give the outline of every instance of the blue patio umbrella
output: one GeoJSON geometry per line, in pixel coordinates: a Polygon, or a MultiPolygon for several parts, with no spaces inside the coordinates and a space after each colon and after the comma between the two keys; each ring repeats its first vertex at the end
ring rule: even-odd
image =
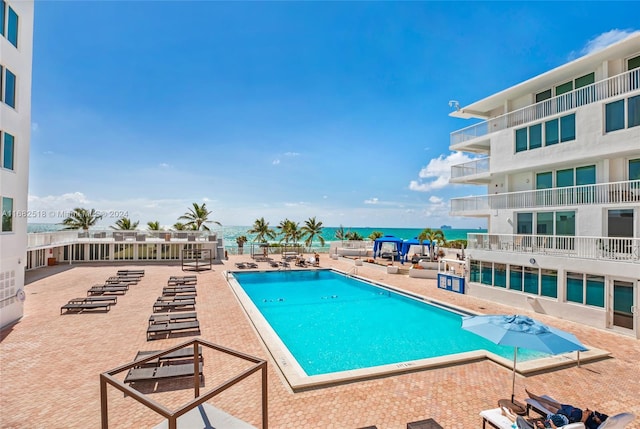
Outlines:
{"type": "Polygon", "coordinates": [[[462,328],[481,336],[499,345],[514,346],[514,354],[512,389],[511,401],[514,401],[517,352],[518,348],[524,348],[538,351],[554,355],[568,352],[589,350],[572,334],[546,325],[529,317],[520,315],[484,315],[463,317],[462,328]]]}

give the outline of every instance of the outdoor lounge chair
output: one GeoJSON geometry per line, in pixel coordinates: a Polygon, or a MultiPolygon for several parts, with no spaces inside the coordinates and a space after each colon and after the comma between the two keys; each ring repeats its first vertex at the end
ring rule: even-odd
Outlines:
{"type": "Polygon", "coordinates": [[[140,277],[144,276],[145,272],[144,270],[118,270],[117,273],[118,276],[122,275],[123,276],[136,276],[140,277]]]}
{"type": "Polygon", "coordinates": [[[117,283],[119,284],[123,283],[130,284],[136,284],[139,282],[140,278],[136,276],[110,276],[105,282],[105,284],[112,284],[117,283]]]}
{"type": "Polygon", "coordinates": [[[196,296],[195,294],[173,294],[169,295],[163,295],[157,298],[157,301],[164,301],[169,302],[174,301],[195,300],[196,296]]]}
{"type": "MultiPolygon", "coordinates": [[[[189,364],[167,365],[151,367],[131,368],[124,380],[125,383],[132,383],[150,381],[156,381],[194,376],[194,365],[190,363],[189,364]]],[[[202,378],[203,363],[199,363],[199,376],[202,378]]]]}
{"type": "Polygon", "coordinates": [[[87,310],[101,310],[105,312],[109,311],[112,304],[108,302],[85,302],[81,303],[68,303],[62,306],[61,307],[61,314],[72,313],[70,312],[77,313],[83,312],[87,310]]]}
{"type": "Polygon", "coordinates": [[[128,286],[102,286],[98,285],[90,288],[87,292],[87,296],[94,295],[103,295],[107,294],[120,295],[124,295],[128,290],[128,286]]]}
{"type": "MultiPolygon", "coordinates": [[[[156,360],[147,362],[142,366],[158,366],[164,364],[174,364],[177,362],[182,362],[193,359],[193,347],[186,347],[161,356],[156,360]]],[[[156,350],[154,351],[140,351],[136,354],[135,361],[145,358],[151,355],[159,353],[161,351],[156,350]]],[[[202,352],[202,346],[198,346],[198,358],[201,363],[203,361],[202,352]]]]}
{"type": "Polygon", "coordinates": [[[105,302],[109,303],[113,305],[117,304],[117,296],[109,295],[102,295],[100,296],[91,296],[74,298],[68,301],[71,303],[80,303],[101,302],[105,302]]]}
{"type": "MultiPolygon", "coordinates": [[[[479,413],[483,420],[482,428],[487,429],[487,424],[491,427],[498,429],[513,429],[514,425],[515,416],[512,416],[513,420],[505,415],[508,411],[500,408],[494,408],[496,409],[485,410],[479,413]]],[[[583,423],[577,422],[579,423],[574,423],[563,426],[558,429],[586,429],[583,423]]]]}
{"type": "MultiPolygon", "coordinates": [[[[630,413],[623,413],[612,416],[609,416],[597,429],[621,429],[635,419],[635,415],[630,413]]],[[[549,414],[553,414],[551,410],[547,409],[542,403],[532,398],[526,398],[525,401],[527,408],[527,415],[530,409],[532,409],[541,415],[545,416],[549,414]]],[[[559,403],[561,403],[548,395],[540,395],[542,398],[559,403]]]]}
{"type": "Polygon", "coordinates": [[[169,278],[167,282],[167,286],[193,286],[197,285],[197,277],[195,276],[183,276],[181,277],[173,276],[169,278]]]}
{"type": "Polygon", "coordinates": [[[184,312],[182,313],[160,313],[152,314],[149,318],[149,325],[157,323],[171,323],[175,322],[184,321],[197,320],[197,312],[184,312]]]}
{"type": "Polygon", "coordinates": [[[188,293],[196,294],[196,288],[193,286],[167,286],[163,288],[163,290],[162,294],[165,295],[188,293]]]}
{"type": "Polygon", "coordinates": [[[147,341],[157,339],[158,336],[164,335],[169,336],[175,332],[194,331],[199,335],[201,331],[200,332],[199,322],[197,321],[174,322],[166,323],[158,323],[150,325],[147,330],[147,341]]]}
{"type": "Polygon", "coordinates": [[[191,311],[195,310],[195,302],[194,298],[189,300],[171,301],[156,301],[153,306],[153,311],[157,313],[158,312],[184,311],[191,311]]]}

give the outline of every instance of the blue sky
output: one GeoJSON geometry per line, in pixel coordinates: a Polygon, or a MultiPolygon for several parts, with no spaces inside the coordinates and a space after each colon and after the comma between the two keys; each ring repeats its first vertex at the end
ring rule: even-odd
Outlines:
{"type": "MultiPolygon", "coordinates": [[[[122,213],[144,225],[150,220],[172,226],[193,202],[204,203],[222,225],[249,225],[262,216],[274,226],[286,218],[300,222],[314,216],[326,226],[431,227],[447,224],[460,228],[486,226],[482,220],[448,217],[450,198],[487,193],[485,188],[447,184],[451,164],[465,163],[466,155],[449,151],[449,133],[472,123],[450,117],[449,100],[457,100],[463,106],[555,67],[637,30],[640,2],[365,2],[37,1],[35,10],[29,209],[48,211],[86,207],[106,212],[101,226],[112,225],[122,213]]],[[[29,222],[57,222],[61,219],[42,216],[29,222]]]]}

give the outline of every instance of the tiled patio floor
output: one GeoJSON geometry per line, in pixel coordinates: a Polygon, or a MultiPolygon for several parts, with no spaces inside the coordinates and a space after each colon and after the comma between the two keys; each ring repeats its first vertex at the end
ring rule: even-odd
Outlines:
{"type": "MultiPolygon", "coordinates": [[[[179,266],[157,265],[134,266],[81,265],[48,267],[26,274],[30,282],[26,287],[25,315],[19,323],[1,332],[0,340],[0,428],[100,428],[99,373],[131,361],[138,350],[157,350],[184,342],[188,337],[146,341],[146,328],[152,305],[169,276],[183,274],[179,266]],[[86,295],[86,290],[123,268],[142,268],[147,272],[142,281],[130,289],[108,313],[60,315],[60,306],[72,298],[86,295]]],[[[355,428],[376,424],[379,429],[405,429],[407,422],[432,418],[445,428],[481,428],[480,410],[495,408],[498,399],[508,397],[511,386],[510,370],[489,361],[484,361],[362,381],[297,393],[290,390],[274,364],[269,361],[269,427],[274,428],[355,428]]],[[[629,428],[640,428],[640,341],[620,334],[585,327],[559,319],[531,313],[530,315],[553,326],[574,332],[584,343],[613,352],[610,359],[526,377],[517,376],[515,397],[523,399],[525,387],[534,392],[545,393],[577,406],[587,407],[611,414],[628,411],[639,416],[629,428]]],[[[215,265],[214,270],[198,274],[197,311],[202,333],[201,338],[226,347],[269,360],[269,356],[221,273],[238,261],[251,258],[234,256],[224,265],[215,265]]],[[[376,267],[359,267],[359,275],[481,313],[513,313],[508,307],[436,289],[434,280],[414,279],[404,275],[390,275],[376,267]]],[[[224,393],[213,404],[259,427],[260,421],[259,377],[256,376],[224,393]]],[[[142,428],[156,425],[161,419],[130,398],[125,398],[112,389],[109,394],[110,428],[142,428]]],[[[228,368],[238,368],[237,364],[209,358],[205,391],[232,374],[228,368]]],[[[190,400],[188,389],[152,394],[153,399],[175,406],[190,400]]],[[[321,266],[349,270],[353,264],[350,260],[331,260],[322,254],[321,266]]],[[[267,263],[260,263],[260,268],[267,269],[267,263]]]]}

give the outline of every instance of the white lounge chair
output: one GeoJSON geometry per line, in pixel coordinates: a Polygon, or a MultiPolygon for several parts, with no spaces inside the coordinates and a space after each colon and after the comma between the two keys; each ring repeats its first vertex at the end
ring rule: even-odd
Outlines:
{"type": "Polygon", "coordinates": [[[622,429],[624,428],[635,419],[635,415],[631,413],[622,413],[611,416],[598,427],[598,429],[622,429]]]}

